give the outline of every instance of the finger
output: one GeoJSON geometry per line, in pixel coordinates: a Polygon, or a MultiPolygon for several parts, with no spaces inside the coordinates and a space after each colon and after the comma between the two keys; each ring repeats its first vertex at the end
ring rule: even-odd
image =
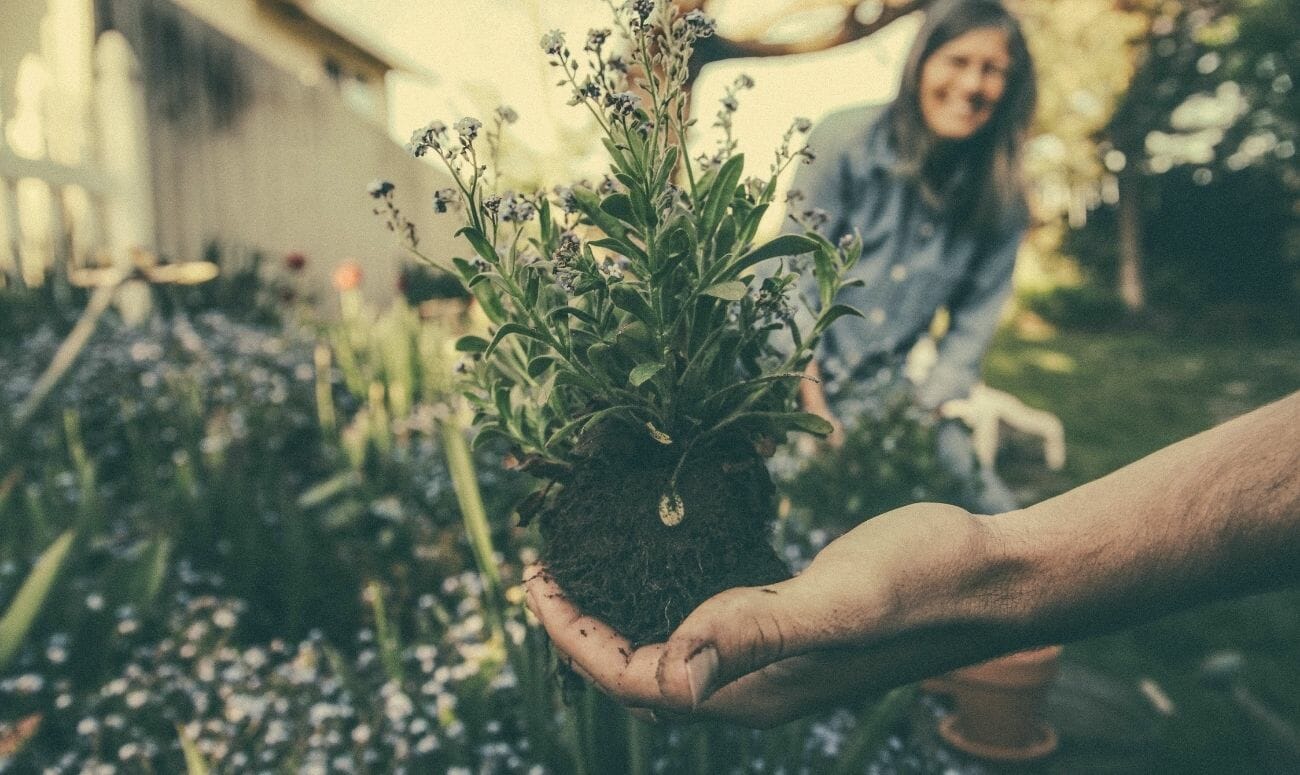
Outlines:
{"type": "Polygon", "coordinates": [[[571,655],[567,654],[552,641],[551,646],[555,653],[556,660],[558,664],[582,678],[585,683],[596,685],[596,683],[590,675],[578,664],[574,660],[571,655]]]}
{"type": "Polygon", "coordinates": [[[706,601],[687,617],[668,639],[656,675],[660,692],[669,707],[683,710],[696,708],[719,687],[741,676],[788,657],[802,653],[817,643],[823,615],[816,599],[810,599],[800,578],[764,587],[739,588],[726,591],[706,601]]]}
{"type": "Polygon", "coordinates": [[[608,625],[579,611],[562,593],[555,581],[543,572],[533,576],[527,587],[532,608],[550,637],[555,648],[570,659],[574,669],[606,693],[625,703],[648,706],[656,705],[661,701],[655,674],[663,644],[634,649],[629,641],[608,625]]]}
{"type": "Polygon", "coordinates": [[[697,717],[716,719],[753,728],[770,728],[849,699],[863,697],[863,689],[857,668],[861,666],[861,656],[832,651],[814,653],[788,658],[747,674],[718,688],[692,714],[697,717]]]}

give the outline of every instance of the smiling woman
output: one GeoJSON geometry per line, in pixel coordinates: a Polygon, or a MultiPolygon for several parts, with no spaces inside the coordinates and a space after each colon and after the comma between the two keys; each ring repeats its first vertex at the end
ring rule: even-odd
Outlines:
{"type": "Polygon", "coordinates": [[[1007,34],[1003,29],[989,27],[972,30],[940,47],[923,65],[919,94],[922,114],[927,125],[936,136],[951,141],[965,140],[984,127],[992,116],[1005,90],[1007,72],[1010,66],[1007,34]]]}
{"type": "MultiPolygon", "coordinates": [[[[938,419],[943,403],[966,397],[978,380],[981,361],[1011,287],[1012,268],[1028,220],[1019,173],[1021,146],[1033,112],[1036,92],[1032,64],[1018,23],[997,0],[945,0],[932,7],[909,55],[896,100],[885,106],[864,106],[841,111],[823,120],[808,141],[817,161],[800,169],[793,186],[804,198],[789,212],[796,223],[822,222],[831,240],[856,233],[862,237],[863,255],[852,271],[857,284],[847,286],[833,302],[852,305],[866,314],[828,330],[812,371],[822,382],[805,381],[800,387],[805,408],[851,426],[878,400],[880,383],[896,379],[907,353],[929,330],[938,310],[948,309],[950,323],[929,373],[915,387],[915,400],[938,419]]],[[[980,513],[1001,513],[1017,505],[992,470],[974,471],[969,433],[957,421],[945,420],[937,425],[938,455],[945,466],[969,484],[963,506],[980,513]]]]}

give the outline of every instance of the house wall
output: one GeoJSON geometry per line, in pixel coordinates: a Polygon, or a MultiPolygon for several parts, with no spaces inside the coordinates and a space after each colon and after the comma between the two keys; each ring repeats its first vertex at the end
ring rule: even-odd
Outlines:
{"type": "Polygon", "coordinates": [[[269,0],[173,0],[176,4],[232,39],[236,40],[269,62],[297,76],[305,85],[335,87],[352,108],[382,125],[387,119],[385,75],[388,69],[373,57],[366,57],[332,39],[328,32],[306,17],[297,19],[277,9],[294,7],[269,0]],[[327,59],[336,72],[335,78],[327,72],[327,59]]]}
{"type": "MultiPolygon", "coordinates": [[[[307,255],[307,280],[329,304],[329,277],[339,264],[355,260],[366,270],[365,293],[376,301],[393,297],[400,262],[409,259],[373,211],[365,188],[377,176],[391,180],[410,214],[431,213],[432,190],[449,185],[432,166],[409,157],[388,135],[383,125],[362,119],[333,88],[310,84],[208,24],[206,20],[162,0],[111,0],[111,25],[126,35],[140,58],[147,93],[158,253],[174,261],[210,258],[215,250],[230,259],[261,253],[267,267],[278,267],[281,258],[293,251],[307,255]]],[[[424,248],[444,254],[451,250],[453,222],[431,217],[417,219],[424,248]]]]}

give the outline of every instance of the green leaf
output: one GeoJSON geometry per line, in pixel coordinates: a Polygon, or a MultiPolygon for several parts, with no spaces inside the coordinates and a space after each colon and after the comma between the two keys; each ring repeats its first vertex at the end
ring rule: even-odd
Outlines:
{"type": "Polygon", "coordinates": [[[543,333],[516,322],[507,322],[502,325],[484,352],[484,357],[490,357],[495,350],[506,336],[513,334],[521,335],[549,345],[549,342],[543,333]]]}
{"type": "MultiPolygon", "coordinates": [[[[555,224],[551,216],[551,208],[549,199],[545,197],[541,197],[538,214],[540,227],[539,234],[541,240],[544,245],[551,245],[556,233],[555,224]]],[[[545,253],[550,251],[541,251],[545,253]]]]}
{"type": "Polygon", "coordinates": [[[489,346],[489,342],[484,338],[474,335],[466,335],[459,338],[454,345],[456,351],[463,352],[483,352],[487,350],[489,346]]]}
{"type": "Polygon", "coordinates": [[[592,367],[605,375],[616,384],[620,384],[626,379],[627,367],[621,364],[612,344],[605,342],[598,342],[587,349],[586,356],[592,367]]]}
{"type": "Polygon", "coordinates": [[[635,362],[654,360],[657,356],[655,341],[648,326],[639,321],[631,321],[621,326],[616,333],[614,343],[616,347],[635,362]]]}
{"type": "Polygon", "coordinates": [[[602,389],[600,383],[584,374],[570,367],[557,366],[557,373],[556,386],[570,386],[582,389],[593,394],[601,393],[602,389]]]}
{"type": "Polygon", "coordinates": [[[574,199],[581,211],[599,228],[608,236],[623,241],[628,230],[625,224],[602,208],[602,200],[593,192],[580,188],[573,189],[574,199]]]}
{"type": "Polygon", "coordinates": [[[646,148],[647,144],[646,139],[641,137],[639,133],[633,132],[629,132],[625,135],[631,156],[631,161],[635,163],[635,167],[626,173],[630,175],[634,175],[644,169],[644,161],[646,157],[646,148]]]}
{"type": "Polygon", "coordinates": [[[622,149],[609,138],[602,138],[602,142],[609,153],[612,161],[619,170],[630,174],[633,170],[622,149]]]}
{"type": "Polygon", "coordinates": [[[677,165],[678,154],[678,150],[676,146],[670,146],[667,150],[661,165],[652,186],[651,191],[662,191],[670,178],[677,165]]]}
{"type": "Polygon", "coordinates": [[[778,256],[797,255],[812,251],[818,246],[818,242],[805,236],[792,234],[787,234],[776,237],[772,240],[742,256],[742,260],[759,261],[778,256]]]}
{"type": "Polygon", "coordinates": [[[470,262],[463,258],[456,257],[452,259],[453,264],[461,275],[462,281],[467,283],[475,277],[479,273],[470,262]]]}
{"type": "Polygon", "coordinates": [[[563,306],[555,309],[548,313],[548,317],[552,318],[567,317],[572,317],[577,319],[594,327],[600,326],[597,318],[590,313],[577,307],[571,306],[563,306]]]}
{"type": "Polygon", "coordinates": [[[528,275],[525,286],[524,301],[525,307],[532,309],[536,308],[540,290],[541,289],[540,274],[533,272],[528,275]]]}
{"type": "Polygon", "coordinates": [[[527,372],[529,376],[535,378],[542,374],[556,362],[555,357],[548,355],[540,355],[530,360],[527,366],[527,372]]]}
{"type": "Polygon", "coordinates": [[[499,383],[495,388],[493,395],[494,404],[497,414],[501,419],[504,427],[508,430],[510,426],[513,404],[511,400],[511,389],[513,386],[508,383],[499,383]]]}
{"type": "Polygon", "coordinates": [[[533,398],[539,408],[549,402],[553,392],[557,380],[557,376],[553,371],[538,387],[533,398]]]}
{"type": "Polygon", "coordinates": [[[516,442],[511,435],[502,429],[498,423],[486,423],[479,426],[476,434],[470,445],[473,451],[478,451],[492,439],[497,438],[501,439],[507,443],[512,445],[516,442]]]}
{"type": "Polygon", "coordinates": [[[41,610],[47,597],[65,562],[75,537],[75,531],[66,531],[43,552],[18,590],[0,622],[0,675],[4,672],[30,630],[41,610]]]}
{"type": "Polygon", "coordinates": [[[820,335],[832,323],[841,317],[847,316],[864,317],[863,313],[851,306],[843,304],[836,304],[828,309],[819,318],[813,330],[812,335],[814,338],[820,335]]]}
{"type": "Polygon", "coordinates": [[[738,231],[738,241],[742,245],[752,240],[760,224],[762,218],[769,207],[768,203],[762,203],[754,207],[750,212],[746,214],[738,231]]]}
{"type": "Polygon", "coordinates": [[[494,265],[499,262],[499,257],[495,249],[482,232],[470,226],[464,226],[456,232],[456,236],[464,236],[483,259],[494,265]]]}
{"type": "Polygon", "coordinates": [[[825,246],[820,246],[814,253],[814,272],[818,285],[820,307],[824,309],[830,307],[835,294],[835,288],[838,276],[835,266],[835,257],[833,251],[825,246]]]}
{"type": "Polygon", "coordinates": [[[736,234],[736,219],[730,215],[726,215],[722,220],[714,240],[714,255],[719,256],[724,256],[733,252],[733,246],[735,242],[736,234]]]}
{"type": "Polygon", "coordinates": [[[137,577],[137,583],[133,600],[142,607],[148,607],[156,597],[162,587],[167,575],[169,559],[171,555],[172,544],[171,540],[165,537],[155,539],[145,562],[141,568],[141,575],[137,577]]]}
{"type": "Polygon", "coordinates": [[[364,483],[362,475],[359,471],[349,469],[344,472],[312,486],[299,495],[296,503],[298,507],[304,510],[314,508],[337,496],[346,491],[358,488],[364,483]]]}
{"type": "Polygon", "coordinates": [[[603,211],[616,218],[630,224],[636,221],[629,196],[623,193],[616,193],[608,196],[602,201],[600,206],[603,211]]]}
{"type": "Polygon", "coordinates": [[[648,326],[656,326],[657,322],[654,312],[645,298],[635,287],[627,282],[613,284],[610,288],[610,297],[615,306],[630,313],[643,322],[648,326]]]}
{"type": "Polygon", "coordinates": [[[664,363],[642,363],[632,369],[628,378],[629,382],[634,386],[640,386],[652,378],[666,367],[664,363]]]}
{"type": "Polygon", "coordinates": [[[820,416],[806,412],[762,412],[745,412],[728,419],[716,426],[714,430],[730,426],[756,427],[777,436],[793,431],[801,431],[820,436],[829,435],[834,429],[830,422],[820,416]]]}
{"type": "Polygon", "coordinates": [[[812,379],[802,372],[786,372],[784,373],[770,374],[736,383],[717,391],[700,402],[700,407],[706,407],[723,404],[725,400],[737,396],[743,396],[778,381],[812,379]]]}
{"type": "Polygon", "coordinates": [[[556,431],[546,442],[547,449],[552,449],[557,442],[580,430],[584,431],[589,427],[617,414],[624,413],[631,419],[635,420],[637,411],[642,407],[631,405],[620,405],[598,411],[571,421],[556,431]]]}
{"type": "Polygon", "coordinates": [[[804,236],[791,234],[779,236],[768,242],[744,254],[726,268],[724,276],[734,277],[763,261],[777,257],[799,255],[817,249],[818,243],[804,236]]]}
{"type": "Polygon", "coordinates": [[[575,200],[583,214],[605,233],[608,240],[613,240],[612,245],[602,240],[593,241],[588,244],[606,247],[619,253],[640,261],[644,264],[647,260],[646,252],[626,238],[630,230],[623,222],[601,209],[601,199],[594,193],[580,187],[573,190],[575,200]]]}
{"type": "Polygon", "coordinates": [[[600,247],[639,261],[643,267],[647,259],[644,250],[628,241],[611,237],[604,237],[599,239],[591,240],[587,244],[592,247],[600,247]]]}
{"type": "Polygon", "coordinates": [[[733,196],[743,170],[743,154],[737,154],[726,161],[719,170],[715,179],[709,190],[703,210],[701,222],[706,235],[711,234],[721,218],[733,196]]]}
{"type": "Polygon", "coordinates": [[[710,296],[729,301],[738,301],[746,295],[748,288],[747,283],[737,280],[733,280],[717,283],[701,291],[702,295],[710,296]]]}

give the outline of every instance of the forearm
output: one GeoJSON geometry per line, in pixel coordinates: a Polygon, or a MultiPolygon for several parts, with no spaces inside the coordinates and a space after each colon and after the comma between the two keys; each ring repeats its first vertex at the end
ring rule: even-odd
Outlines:
{"type": "Polygon", "coordinates": [[[1096,481],[1029,508],[982,521],[982,534],[947,581],[961,593],[945,599],[937,583],[934,596],[917,589],[914,627],[951,626],[972,634],[1002,631],[1015,647],[1065,640],[1109,631],[1208,601],[1300,582],[1300,397],[1300,392],[1228,423],[1164,449],[1096,481]]]}
{"type": "Polygon", "coordinates": [[[859,529],[873,530],[866,560],[869,576],[889,580],[886,588],[863,595],[874,602],[860,615],[867,641],[857,655],[867,683],[883,688],[1020,649],[1099,634],[1217,599],[1300,582],[1300,397],[1300,393],[1160,451],[1096,481],[1029,508],[994,517],[974,517],[949,507],[913,506],[871,521],[859,529]]]}

